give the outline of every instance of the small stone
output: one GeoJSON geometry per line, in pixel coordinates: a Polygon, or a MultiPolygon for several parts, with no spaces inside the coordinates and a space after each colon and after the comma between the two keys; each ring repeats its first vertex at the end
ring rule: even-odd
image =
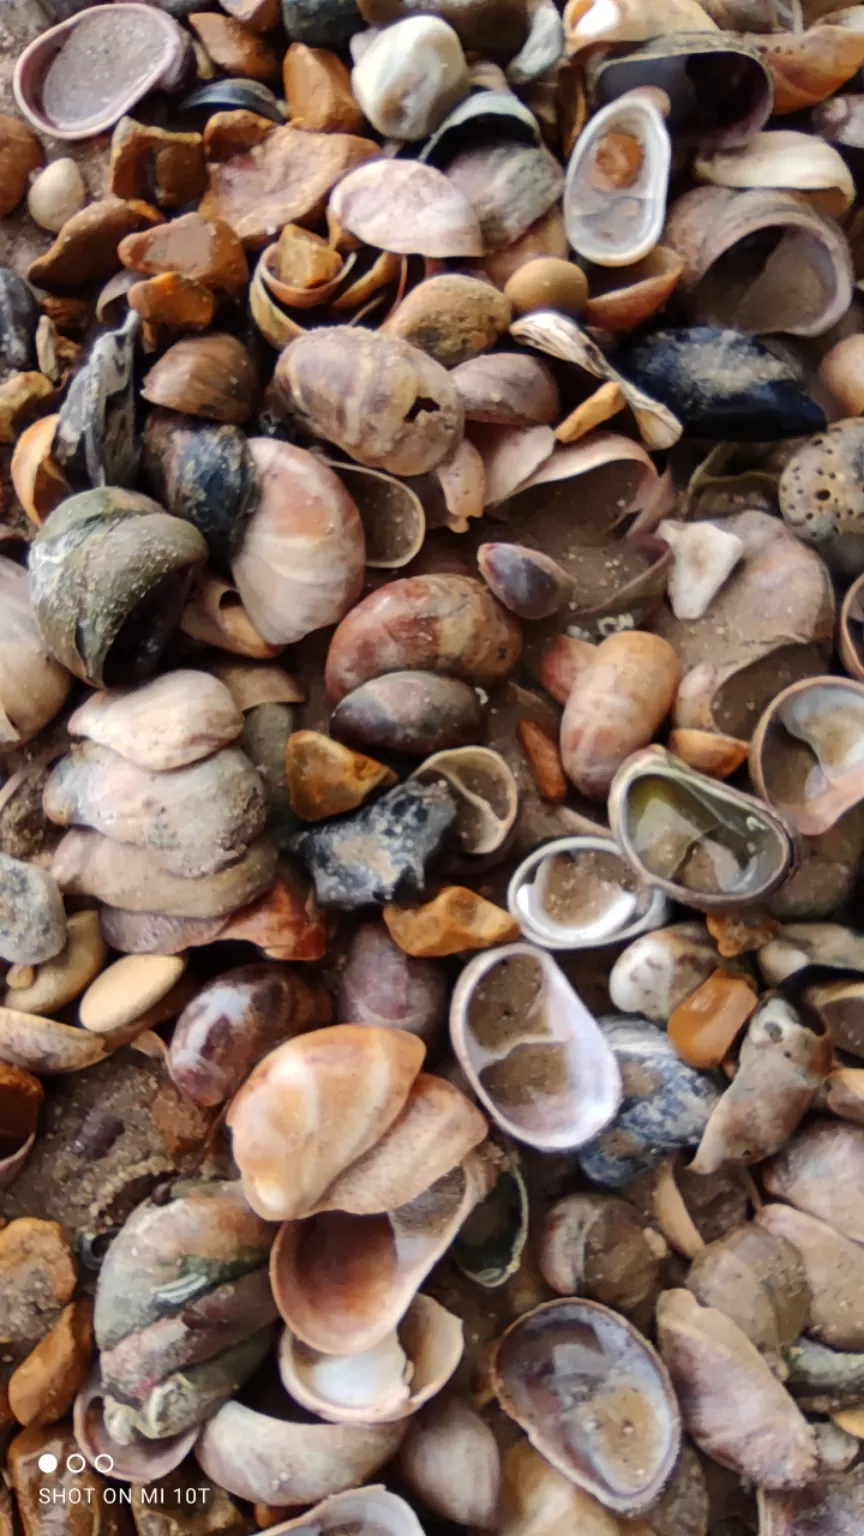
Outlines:
{"type": "Polygon", "coordinates": [[[745,953],[757,951],[767,944],[780,932],[782,924],[768,913],[757,908],[731,912],[710,912],[706,914],[706,925],[711,936],[716,942],[719,954],[723,958],[733,958],[745,953]]]}
{"type": "Polygon", "coordinates": [[[539,792],[543,798],[553,803],[560,803],[566,799],[569,787],[564,771],[558,743],[533,721],[523,718],[518,727],[520,740],[529,762],[530,768],[539,792]]]}
{"type": "Polygon", "coordinates": [[[677,619],[697,620],[707,612],[715,596],[745,553],[744,541],[732,533],[705,521],[689,524],[667,519],[660,523],[656,533],[673,548],[674,564],[669,580],[669,602],[677,619]]]}
{"type": "MultiPolygon", "coordinates": [[[[107,957],[107,949],[101,933],[99,911],[87,910],[69,915],[66,943],[59,954],[38,967],[29,986],[16,988],[3,1000],[6,1006],[31,1014],[50,1015],[76,998],[101,970],[107,957]]],[[[12,987],[12,971],[7,974],[7,986],[12,987]]]]}
{"type": "MultiPolygon", "coordinates": [[[[86,1462],[82,1471],[69,1470],[69,1458],[81,1456],[71,1424],[27,1427],[13,1441],[8,1452],[8,1473],[16,1498],[25,1536],[94,1536],[130,1536],[124,1509],[107,1503],[105,1496],[108,1483],[86,1462]],[[47,1477],[39,1462],[48,1455],[57,1469],[47,1477]],[[50,1514],[41,1496],[44,1488],[51,1488],[50,1514]]],[[[73,1465],[76,1469],[81,1463],[74,1459],[73,1465]]]]}
{"type": "Polygon", "coordinates": [[[38,964],[59,954],[66,942],[66,921],[62,898],[56,882],[50,874],[37,866],[0,853],[0,957],[13,963],[38,964]]]}
{"type": "Polygon", "coordinates": [[[129,305],[148,323],[156,326],[163,325],[182,330],[207,330],[211,325],[215,310],[215,300],[211,291],[200,283],[175,272],[169,272],[135,284],[130,289],[128,295],[129,305]]]}
{"type": "Polygon", "coordinates": [[[66,221],[49,251],[31,263],[27,275],[29,280],[41,287],[64,290],[77,288],[93,279],[107,278],[119,269],[118,243],[127,235],[160,222],[159,212],[145,201],[108,197],[90,204],[66,221]]]}
{"type": "Polygon", "coordinates": [[[673,1011],[668,1020],[668,1035],[682,1059],[696,1068],[713,1068],[719,1066],[758,1005],[759,999],[754,983],[748,978],[717,969],[701,986],[673,1011]]]}
{"type": "Polygon", "coordinates": [[[77,1277],[73,1257],[63,1229],[59,1223],[27,1216],[13,1221],[0,1232],[0,1343],[19,1343],[39,1340],[53,1327],[60,1309],[70,1301],[75,1290],[77,1277]]]}
{"type": "Polygon", "coordinates": [[[373,805],[344,818],[294,836],[290,846],[306,864],[314,880],[318,899],[322,905],[348,911],[371,903],[380,905],[421,894],[426,882],[426,864],[438,851],[458,815],[454,797],[444,781],[423,782],[412,780],[395,786],[373,805]]]}
{"type": "Polygon", "coordinates": [[[285,30],[290,38],[313,45],[336,46],[347,43],[351,36],[363,28],[363,20],[356,0],[282,0],[282,17],[285,30]]]}
{"type": "Polygon", "coordinates": [[[79,1006],[79,1019],[83,1027],[97,1033],[110,1032],[134,1021],[165,999],[185,972],[187,963],[186,956],[182,954],[173,956],[157,955],[129,955],[117,960],[97,977],[86,990],[79,1006]]]}
{"type": "Polygon", "coordinates": [[[397,782],[397,776],[391,769],[362,753],[358,753],[316,731],[297,731],[289,737],[286,753],[286,768],[291,806],[295,814],[308,821],[317,821],[353,810],[365,802],[376,789],[388,788],[397,782]]]}
{"type": "Polygon", "coordinates": [[[329,131],[356,132],[362,130],[364,121],[363,112],[353,96],[349,71],[340,58],[328,50],[311,48],[300,42],[292,42],[284,58],[282,67],[285,94],[290,116],[294,125],[310,131],[329,131]]]}
{"type": "Polygon", "coordinates": [[[283,880],[277,880],[266,894],[253,903],[234,914],[219,934],[220,939],[240,940],[254,944],[268,957],[285,961],[316,961],[323,958],[327,949],[327,931],[313,896],[304,897],[283,880]]]}
{"type": "Polygon", "coordinates": [[[447,273],[432,277],[418,284],[399,305],[395,312],[381,327],[382,334],[397,336],[425,352],[446,368],[453,368],[483,353],[506,333],[512,318],[512,309],[508,299],[489,282],[461,273],[447,273]]]}
{"type": "Polygon", "coordinates": [[[424,905],[408,907],[386,906],[383,912],[384,921],[394,941],[409,955],[419,958],[439,958],[517,941],[521,938],[521,926],[507,912],[465,887],[449,886],[424,905]]]}
{"type": "Polygon", "coordinates": [[[205,153],[208,161],[222,162],[247,152],[265,140],[275,129],[275,124],[269,119],[247,109],[238,109],[218,112],[209,117],[203,133],[205,153]]]}
{"type": "Polygon", "coordinates": [[[68,156],[52,162],[33,180],[28,196],[28,210],[32,219],[42,228],[54,234],[58,233],[65,222],[83,207],[87,199],[85,184],[75,161],[68,156]]]}
{"type": "Polygon", "coordinates": [[[89,1298],[83,1297],[65,1307],[58,1323],[13,1373],[9,1383],[10,1407],[22,1425],[45,1425],[54,1423],[65,1415],[88,1376],[93,1347],[92,1330],[92,1304],[89,1298]]]}
{"type": "Polygon", "coordinates": [[[117,125],[112,136],[109,174],[109,189],[115,196],[128,199],[145,198],[164,208],[177,208],[201,197],[206,185],[206,164],[203,136],[198,133],[175,133],[150,125],[145,125],[130,117],[123,117],[117,125]]]}
{"type": "Polygon", "coordinates": [[[14,441],[19,426],[28,419],[39,414],[54,397],[55,389],[50,379],[40,372],[30,371],[13,374],[0,385],[0,443],[10,443],[14,441]]]}
{"type": "Polygon", "coordinates": [[[35,334],[39,318],[39,309],[35,295],[30,287],[17,273],[7,268],[0,268],[0,353],[7,368],[19,371],[27,371],[35,362],[35,334]]]}
{"type": "Polygon", "coordinates": [[[353,93],[367,118],[382,136],[411,141],[426,138],[467,95],[471,86],[469,72],[458,34],[447,22],[434,15],[409,16],[378,32],[364,51],[352,74],[353,93]]]}
{"type": "Polygon", "coordinates": [[[175,273],[218,292],[233,294],[248,283],[249,273],[244,251],[230,226],[220,219],[206,219],[193,212],[157,228],[123,240],[119,248],[120,262],[134,271],[152,276],[175,273]]]}
{"type": "Polygon", "coordinates": [[[214,63],[232,77],[253,79],[266,82],[276,80],[279,75],[279,60],[273,48],[263,38],[239,21],[215,12],[197,12],[190,14],[188,21],[214,63]]]}
{"type": "Polygon", "coordinates": [[[538,309],[550,309],[575,317],[581,313],[588,299],[589,289],[588,281],[582,269],[574,262],[544,255],[524,263],[507,281],[504,290],[517,317],[538,309]]]}
{"type": "Polygon", "coordinates": [[[5,216],[13,211],[23,199],[27,190],[31,173],[43,165],[43,155],[39,141],[29,126],[20,119],[10,114],[0,113],[0,217],[5,216]]]}

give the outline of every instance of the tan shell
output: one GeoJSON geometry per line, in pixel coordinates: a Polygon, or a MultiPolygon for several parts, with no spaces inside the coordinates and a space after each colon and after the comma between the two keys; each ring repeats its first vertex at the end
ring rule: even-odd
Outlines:
{"type": "Polygon", "coordinates": [[[336,460],[326,460],[346,486],[357,507],[363,527],[366,545],[366,564],[372,568],[397,569],[409,563],[421,551],[426,535],[426,516],[422,502],[416,492],[403,481],[381,471],[336,460]]]}
{"type": "Polygon", "coordinates": [[[518,785],[502,754],[485,747],[467,746],[434,753],[411,776],[422,779],[445,778],[457,801],[456,833],[465,853],[479,855],[490,853],[501,847],[515,822],[518,810],[518,785]]]}
{"type": "Polygon", "coordinates": [[[602,269],[592,276],[591,293],[584,310],[584,321],[588,325],[615,332],[630,330],[650,319],[668,300],[676,288],[684,269],[683,258],[676,252],[659,244],[642,260],[631,266],[602,269]]]}
{"type": "Polygon", "coordinates": [[[238,589],[216,576],[205,574],[197,594],[185,608],[180,625],[181,630],[192,638],[236,655],[258,659],[272,658],[279,655],[285,646],[270,643],[259,634],[243,604],[238,589]]]}
{"type": "Polygon", "coordinates": [[[640,0],[569,0],[564,13],[565,34],[567,53],[572,55],[601,43],[638,43],[670,33],[687,33],[718,30],[717,24],[696,0],[652,0],[650,5],[640,0]]]}
{"type": "Polygon", "coordinates": [[[718,150],[709,156],[697,157],[694,163],[694,174],[698,180],[720,186],[736,189],[769,188],[801,194],[823,213],[839,218],[850,207],[855,197],[855,185],[850,171],[840,152],[816,135],[789,130],[774,130],[755,134],[743,147],[727,150],[718,150]]]}
{"type": "Polygon", "coordinates": [[[225,685],[209,673],[183,669],[168,673],[130,690],[104,690],[94,694],[72,714],[67,725],[72,736],[82,736],[119,754],[143,768],[160,771],[177,769],[210,755],[242,735],[243,717],[225,685]]]}
{"type": "Polygon", "coordinates": [[[59,417],[57,413],[32,422],[18,437],[11,458],[10,473],[14,489],[28,516],[36,525],[40,524],[69,492],[68,482],[53,457],[51,451],[59,417]]]}
{"type": "Polygon", "coordinates": [[[272,884],[276,866],[276,851],[265,839],[258,839],[238,861],[214,874],[198,878],[187,878],[167,873],[145,849],[117,843],[95,831],[76,828],[66,833],[54,855],[51,868],[60,887],[69,894],[94,896],[107,905],[139,912],[158,911],[166,916],[205,917],[226,916],[263,894],[272,884]]]}
{"type": "Polygon", "coordinates": [[[60,954],[36,968],[33,980],[25,987],[10,988],[4,1000],[7,1005],[20,1012],[39,1015],[46,1015],[62,1008],[75,999],[103,968],[108,952],[101,932],[99,913],[93,909],[70,914],[67,919],[67,942],[60,954]]]}
{"type": "Polygon", "coordinates": [[[438,257],[482,256],[484,243],[477,217],[469,199],[438,170],[416,160],[375,160],[342,178],[329,200],[328,217],[363,242],[384,251],[438,257]]]}

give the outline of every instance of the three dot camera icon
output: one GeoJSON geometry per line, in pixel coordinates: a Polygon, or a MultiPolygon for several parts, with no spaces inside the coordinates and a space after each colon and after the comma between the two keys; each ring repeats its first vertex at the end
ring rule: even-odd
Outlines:
{"type": "MultiPolygon", "coordinates": [[[[86,1459],[79,1453],[73,1453],[66,1460],[64,1468],[75,1476],[85,1472],[87,1465],[86,1459]]],[[[39,1470],[47,1474],[52,1474],[57,1472],[59,1465],[59,1459],[51,1453],[43,1453],[38,1459],[39,1470]]],[[[102,1454],[95,1458],[95,1468],[104,1475],[110,1475],[114,1467],[114,1460],[110,1455],[102,1454]]]]}

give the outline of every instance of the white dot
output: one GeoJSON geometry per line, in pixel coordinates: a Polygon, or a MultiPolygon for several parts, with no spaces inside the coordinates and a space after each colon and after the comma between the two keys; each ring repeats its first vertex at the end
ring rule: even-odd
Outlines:
{"type": "Polygon", "coordinates": [[[67,1470],[74,1474],[79,1474],[85,1471],[87,1463],[84,1457],[78,1453],[74,1453],[66,1459],[66,1466],[67,1470]]]}
{"type": "Polygon", "coordinates": [[[56,1471],[58,1466],[58,1458],[50,1453],[43,1453],[38,1459],[38,1466],[41,1471],[47,1473],[52,1473],[56,1471]]]}
{"type": "Polygon", "coordinates": [[[106,1475],[112,1473],[114,1466],[114,1458],[104,1452],[95,1457],[95,1467],[97,1471],[106,1475]]]}

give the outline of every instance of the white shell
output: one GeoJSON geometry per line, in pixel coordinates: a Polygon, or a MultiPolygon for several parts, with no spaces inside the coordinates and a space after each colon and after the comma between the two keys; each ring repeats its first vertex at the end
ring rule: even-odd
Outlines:
{"type": "Polygon", "coordinates": [[[575,144],[568,167],[564,192],[563,211],[568,241],[577,254],[600,265],[614,267],[638,262],[656,247],[664,227],[671,152],[669,135],[658,107],[643,93],[633,92],[610,103],[592,118],[575,144]],[[598,148],[608,134],[615,132],[637,139],[643,151],[643,162],[631,185],[618,188],[592,185],[591,174],[598,148]],[[615,232],[616,217],[625,221],[625,238],[615,232]]]}
{"type": "Polygon", "coordinates": [[[661,892],[640,887],[616,843],[610,838],[583,835],[558,838],[535,849],[515,871],[508,889],[508,908],[528,940],[550,950],[586,950],[630,938],[651,929],[662,927],[668,921],[669,903],[661,892]],[[622,882],[619,886],[592,869],[579,876],[579,888],[574,894],[579,907],[572,921],[557,921],[549,910],[550,886],[554,873],[569,862],[577,874],[581,858],[593,854],[604,854],[620,863],[622,882]]]}

